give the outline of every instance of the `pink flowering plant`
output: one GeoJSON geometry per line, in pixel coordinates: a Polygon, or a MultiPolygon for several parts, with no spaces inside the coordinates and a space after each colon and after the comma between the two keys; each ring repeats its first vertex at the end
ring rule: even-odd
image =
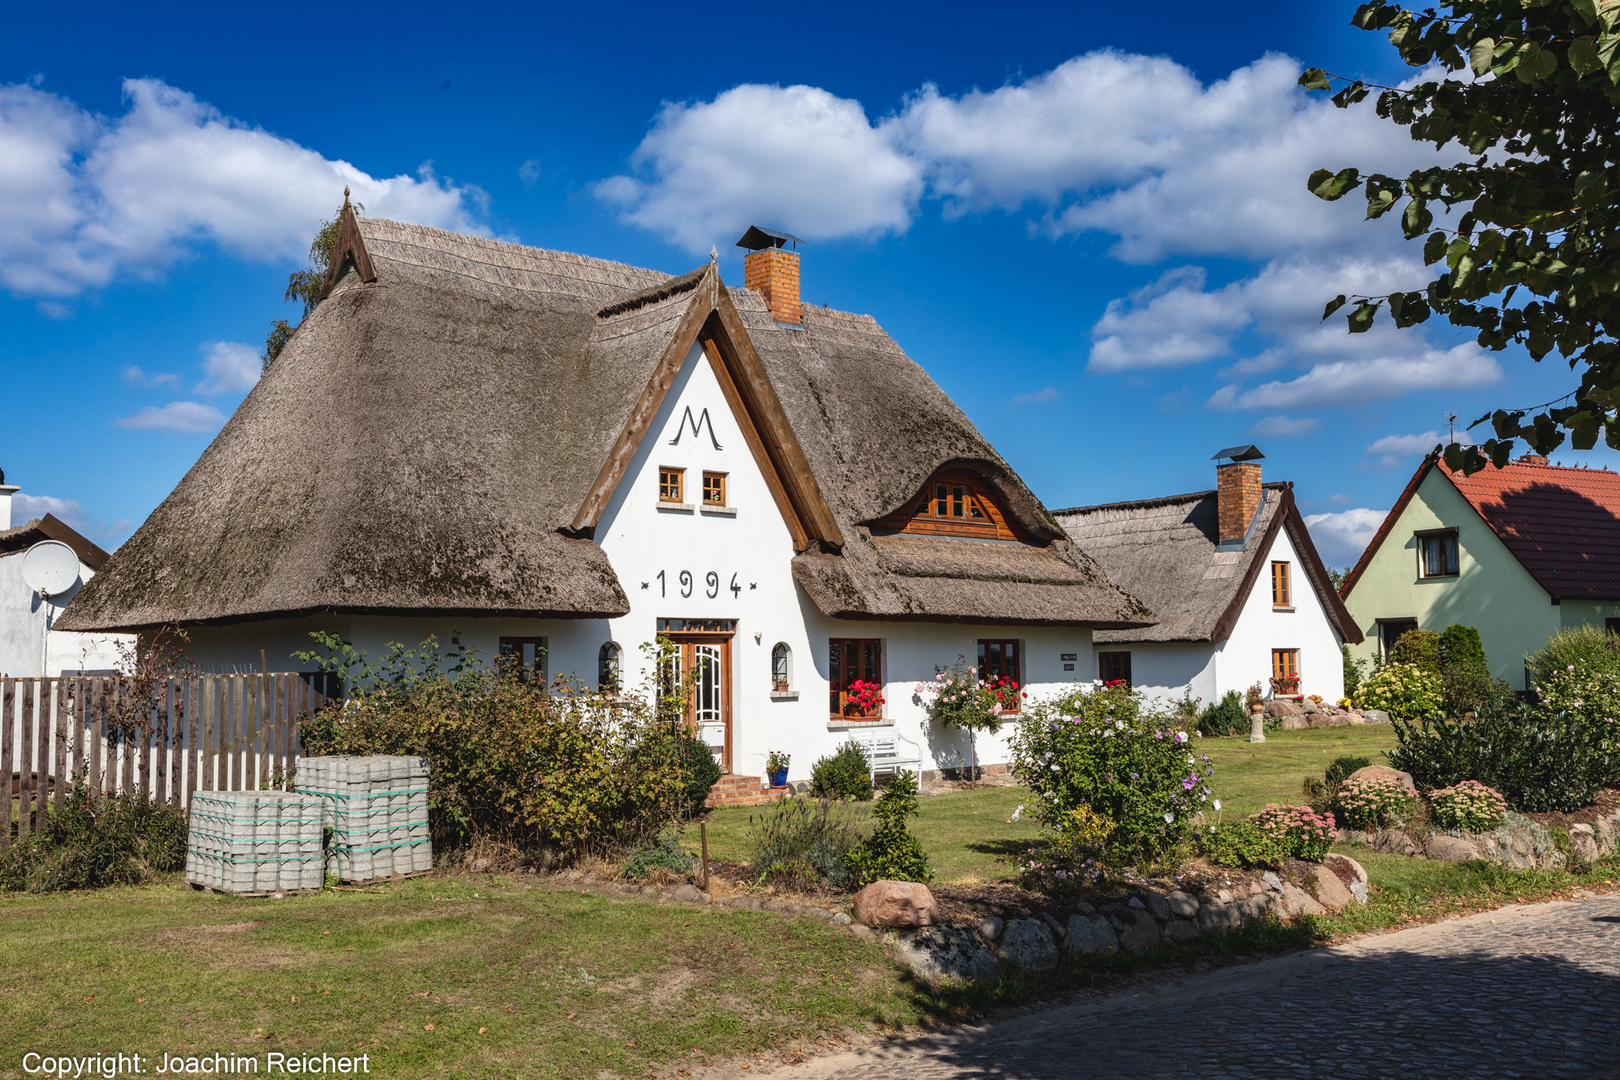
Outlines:
{"type": "Polygon", "coordinates": [[[1350,828],[1371,829],[1403,825],[1411,818],[1416,808],[1417,800],[1402,781],[1388,777],[1371,776],[1347,779],[1340,787],[1334,801],[1334,811],[1350,828]]]}
{"type": "Polygon", "coordinates": [[[1212,764],[1196,749],[1195,737],[1174,717],[1146,711],[1142,697],[1126,687],[1079,687],[1053,698],[1029,703],[1011,740],[1013,773],[1036,794],[1031,810],[1046,829],[1061,831],[1073,811],[1083,807],[1111,822],[1106,842],[1106,856],[1111,865],[1129,865],[1160,858],[1187,840],[1194,827],[1194,820],[1211,799],[1212,764]]]}
{"type": "Polygon", "coordinates": [[[1338,834],[1333,815],[1329,813],[1318,813],[1308,806],[1294,806],[1278,804],[1270,804],[1248,819],[1261,831],[1275,838],[1286,847],[1291,857],[1316,862],[1321,861],[1338,834]]]}
{"type": "Polygon", "coordinates": [[[1019,711],[1023,695],[1018,682],[1003,678],[988,680],[981,678],[979,670],[962,655],[949,669],[937,669],[934,679],[916,684],[914,691],[921,699],[931,721],[942,726],[997,732],[1004,722],[1019,711]]]}
{"type": "Polygon", "coordinates": [[[1453,786],[1435,790],[1428,793],[1431,815],[1440,828],[1474,833],[1488,832],[1500,825],[1508,809],[1505,797],[1485,784],[1474,780],[1466,780],[1453,786]]]}

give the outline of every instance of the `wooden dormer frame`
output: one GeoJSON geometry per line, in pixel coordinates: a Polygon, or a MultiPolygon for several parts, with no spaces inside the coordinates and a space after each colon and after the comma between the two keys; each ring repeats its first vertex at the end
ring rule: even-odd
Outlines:
{"type": "Polygon", "coordinates": [[[340,211],[341,222],[340,233],[332,251],[328,269],[319,296],[324,301],[342,276],[345,265],[352,265],[363,281],[368,283],[376,281],[377,276],[359,228],[357,215],[349,199],[349,190],[345,188],[345,201],[340,211]]]}
{"type": "Polygon", "coordinates": [[[1035,539],[1007,512],[998,492],[985,477],[964,467],[947,467],[931,475],[918,493],[897,511],[873,522],[870,527],[874,534],[909,534],[1036,543],[1035,539]]]}

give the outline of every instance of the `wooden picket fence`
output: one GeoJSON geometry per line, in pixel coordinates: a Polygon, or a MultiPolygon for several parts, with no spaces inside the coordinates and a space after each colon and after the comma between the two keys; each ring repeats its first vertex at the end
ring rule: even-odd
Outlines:
{"type": "Polygon", "coordinates": [[[0,828],[0,849],[43,826],[49,807],[60,807],[77,780],[105,793],[145,792],[153,799],[186,806],[193,791],[251,790],[283,784],[291,775],[300,752],[299,721],[336,698],[340,687],[335,675],[275,673],[254,675],[213,675],[158,681],[145,693],[128,680],[102,676],[0,679],[0,805],[9,808],[14,828],[0,828]]]}

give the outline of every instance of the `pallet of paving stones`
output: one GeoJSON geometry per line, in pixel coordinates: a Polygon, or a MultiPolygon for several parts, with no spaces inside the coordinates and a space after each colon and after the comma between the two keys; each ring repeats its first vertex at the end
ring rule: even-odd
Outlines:
{"type": "Polygon", "coordinates": [[[333,756],[303,758],[298,765],[294,784],[299,792],[322,800],[324,825],[331,830],[327,853],[327,871],[342,883],[369,884],[418,876],[433,870],[432,849],[428,828],[428,767],[424,758],[408,756],[333,756]]]}
{"type": "Polygon", "coordinates": [[[321,799],[286,791],[198,792],[191,796],[184,880],[195,888],[246,896],[318,891],[324,883],[325,865],[321,799]]]}

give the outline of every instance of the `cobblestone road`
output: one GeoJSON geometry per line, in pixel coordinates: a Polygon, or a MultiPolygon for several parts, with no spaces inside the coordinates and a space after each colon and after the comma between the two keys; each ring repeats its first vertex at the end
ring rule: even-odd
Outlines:
{"type": "Polygon", "coordinates": [[[940,1080],[944,1078],[1139,1078],[1143,1080],[1299,1078],[1620,1078],[1620,896],[1599,896],[1579,901],[1517,907],[1206,974],[929,1037],[906,1040],[779,1069],[774,1075],[819,1080],[940,1080]]]}

